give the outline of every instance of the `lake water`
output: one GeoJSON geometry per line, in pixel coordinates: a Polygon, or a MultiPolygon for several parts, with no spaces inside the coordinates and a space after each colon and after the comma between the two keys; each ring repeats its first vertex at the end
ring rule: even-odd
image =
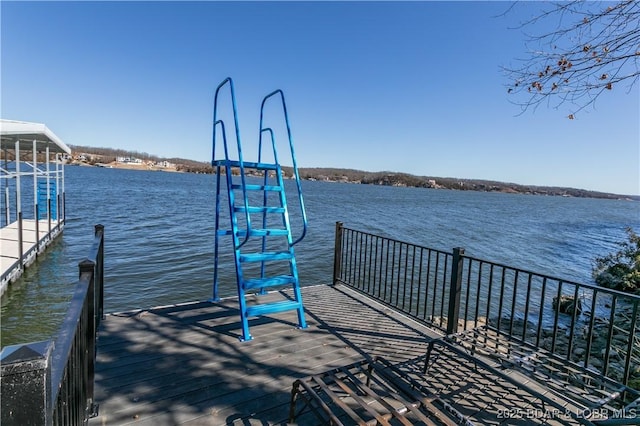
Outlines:
{"type": "MultiPolygon", "coordinates": [[[[211,298],[215,217],[215,176],[82,167],[66,167],[67,223],[63,234],[5,295],[2,304],[2,345],[49,338],[57,329],[64,315],[78,274],[77,264],[88,252],[93,234],[93,224],[105,225],[105,311],[112,312],[211,298]]],[[[468,255],[580,282],[591,282],[592,259],[617,249],[616,242],[624,240],[626,226],[640,231],[640,206],[639,202],[393,187],[302,181],[309,222],[308,238],[295,247],[302,285],[326,284],[332,281],[335,221],[342,221],[348,227],[438,249],[449,250],[454,247],[464,247],[468,255]]],[[[221,278],[221,293],[228,296],[235,295],[235,275],[231,251],[227,250],[222,257],[226,267],[221,278]]],[[[298,216],[292,212],[292,222],[297,223],[298,216]]],[[[292,189],[296,182],[288,181],[292,189]]]]}

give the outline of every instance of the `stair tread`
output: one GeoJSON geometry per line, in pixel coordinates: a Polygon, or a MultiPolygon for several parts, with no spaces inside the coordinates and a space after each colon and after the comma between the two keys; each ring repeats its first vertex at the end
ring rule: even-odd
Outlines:
{"type": "Polygon", "coordinates": [[[240,254],[239,258],[241,262],[255,262],[259,261],[280,260],[289,260],[293,258],[293,254],[289,251],[281,251],[279,252],[264,252],[256,253],[240,254]]]}
{"type": "MultiPolygon", "coordinates": [[[[279,165],[272,163],[255,162],[247,161],[242,161],[242,167],[244,168],[262,170],[277,170],[279,165]]],[[[240,167],[240,161],[236,160],[216,160],[213,165],[219,165],[223,166],[228,165],[232,167],[240,167]]]]}
{"type": "MultiPolygon", "coordinates": [[[[250,236],[259,236],[257,237],[266,236],[288,236],[289,234],[288,230],[284,229],[269,228],[265,229],[251,229],[250,236]]],[[[218,235],[222,236],[229,235],[233,235],[233,232],[230,230],[218,230],[218,235]]],[[[237,236],[242,237],[246,235],[246,230],[237,230],[236,233],[237,236]]]]}
{"type": "Polygon", "coordinates": [[[296,283],[296,278],[292,275],[279,275],[277,276],[261,278],[251,279],[244,281],[243,286],[245,290],[249,290],[259,288],[263,288],[296,283]]]}
{"type": "Polygon", "coordinates": [[[286,211],[284,207],[268,206],[235,206],[234,209],[237,212],[243,212],[248,211],[251,213],[283,213],[286,211]]]}
{"type": "Polygon", "coordinates": [[[251,229],[250,234],[250,235],[255,236],[268,236],[270,235],[285,236],[289,234],[289,232],[287,229],[267,228],[265,229],[251,229]]]}
{"type": "MultiPolygon", "coordinates": [[[[268,185],[250,184],[246,184],[245,187],[247,190],[264,191],[283,191],[283,187],[276,185],[268,185]]],[[[240,184],[232,184],[231,187],[233,189],[241,189],[244,187],[240,184]]]]}
{"type": "Polygon", "coordinates": [[[257,316],[271,313],[275,313],[298,309],[302,307],[302,305],[300,302],[287,300],[288,301],[281,301],[250,306],[246,308],[247,316],[257,316]]]}

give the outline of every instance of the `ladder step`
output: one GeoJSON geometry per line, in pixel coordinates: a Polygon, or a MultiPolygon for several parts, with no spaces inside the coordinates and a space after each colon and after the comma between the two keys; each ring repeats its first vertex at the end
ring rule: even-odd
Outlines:
{"type": "MultiPolygon", "coordinates": [[[[279,169],[277,165],[272,163],[262,163],[246,161],[242,161],[242,165],[245,169],[268,170],[275,170],[279,169]]],[[[218,160],[214,162],[214,165],[218,165],[223,166],[228,165],[232,167],[240,167],[240,162],[237,160],[218,160]]]]}
{"type": "MultiPolygon", "coordinates": [[[[251,229],[250,236],[262,237],[267,236],[288,236],[289,232],[285,229],[273,229],[251,229]]],[[[218,230],[218,235],[221,236],[233,235],[233,232],[230,230],[218,230]]],[[[239,230],[235,233],[238,237],[242,237],[246,236],[246,230],[239,230]]]]}
{"type": "MultiPolygon", "coordinates": [[[[280,192],[284,189],[280,186],[274,185],[266,185],[250,184],[246,184],[246,189],[248,190],[263,191],[280,191],[280,192]]],[[[230,187],[233,189],[242,189],[242,185],[240,184],[234,184],[230,187]]]]}
{"type": "Polygon", "coordinates": [[[243,212],[247,211],[250,213],[285,213],[285,207],[255,206],[251,206],[247,207],[243,206],[234,207],[234,211],[239,212],[243,212]]]}
{"type": "Polygon", "coordinates": [[[289,260],[293,258],[293,254],[288,251],[282,252],[265,252],[261,253],[241,254],[238,259],[242,262],[257,262],[266,261],[285,260],[289,260]]]}
{"type": "Polygon", "coordinates": [[[301,307],[301,303],[294,301],[282,301],[280,302],[270,303],[259,305],[255,305],[246,308],[247,316],[257,316],[266,314],[282,312],[297,309],[301,307]]]}
{"type": "Polygon", "coordinates": [[[243,285],[244,290],[248,290],[260,288],[264,288],[278,286],[282,285],[293,284],[296,282],[295,278],[291,275],[281,275],[272,277],[265,278],[261,278],[246,280],[243,285]]]}
{"type": "Polygon", "coordinates": [[[285,229],[274,229],[271,228],[267,229],[251,229],[250,234],[250,236],[288,236],[289,232],[285,229]]]}

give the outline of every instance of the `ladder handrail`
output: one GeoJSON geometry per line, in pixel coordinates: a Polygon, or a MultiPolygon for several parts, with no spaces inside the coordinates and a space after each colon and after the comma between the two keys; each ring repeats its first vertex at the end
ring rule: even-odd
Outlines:
{"type": "MultiPolygon", "coordinates": [[[[218,120],[217,115],[218,95],[221,88],[229,83],[232,102],[235,132],[236,138],[241,179],[244,205],[248,205],[248,198],[242,153],[237,110],[235,92],[232,77],[228,77],[220,83],[216,89],[214,99],[214,107],[213,120],[214,124],[213,135],[212,167],[216,161],[215,153],[216,139],[216,127],[220,122],[223,132],[223,143],[225,156],[225,160],[229,161],[229,155],[228,151],[225,126],[223,120],[218,120]]],[[[245,215],[247,227],[247,232],[242,243],[239,244],[238,248],[242,247],[248,240],[251,228],[250,215],[247,208],[245,215]]],[[[229,185],[232,180],[228,175],[227,180],[229,185]]],[[[225,172],[230,173],[230,169],[225,172]]]]}
{"type": "MultiPolygon", "coordinates": [[[[217,266],[219,261],[218,237],[219,238],[218,232],[220,220],[220,175],[221,164],[214,164],[215,161],[212,161],[212,166],[216,167],[216,198],[215,221],[215,228],[216,232],[214,238],[215,238],[214,249],[214,261],[216,266],[214,268],[213,291],[212,300],[216,301],[220,300],[218,292],[218,270],[217,266]]],[[[226,130],[223,120],[218,120],[214,122],[213,131],[215,135],[217,125],[222,126],[222,134],[224,146],[226,147],[226,130]]],[[[215,136],[214,138],[214,147],[215,145],[215,136]]],[[[227,181],[228,186],[228,180],[227,181]]]]}
{"type": "Polygon", "coordinates": [[[261,162],[262,148],[262,135],[265,130],[270,132],[275,163],[278,163],[274,134],[272,128],[263,128],[264,107],[268,99],[278,94],[280,95],[285,121],[293,166],[293,168],[301,211],[303,223],[303,230],[301,236],[292,243],[292,246],[298,243],[306,236],[308,224],[304,203],[298,170],[296,160],[291,132],[286,104],[283,91],[281,89],[277,89],[264,97],[261,106],[260,112],[259,143],[258,162],[261,162]]]}

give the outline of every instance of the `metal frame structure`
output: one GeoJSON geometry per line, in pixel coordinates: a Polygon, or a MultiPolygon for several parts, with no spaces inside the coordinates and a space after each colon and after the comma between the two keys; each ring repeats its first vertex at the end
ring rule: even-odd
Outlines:
{"type": "Polygon", "coordinates": [[[214,100],[213,125],[213,145],[212,164],[216,172],[216,202],[213,301],[219,300],[218,292],[220,236],[232,236],[242,330],[241,341],[252,339],[249,329],[248,318],[273,313],[297,310],[299,328],[306,328],[306,324],[294,249],[294,245],[303,239],[307,231],[307,220],[284,95],[281,90],[274,91],[264,97],[261,106],[257,162],[244,161],[242,150],[234,86],[231,78],[226,78],[216,89],[214,100]],[[285,124],[297,193],[297,202],[301,209],[302,231],[300,238],[293,240],[282,167],[279,162],[274,131],[272,127],[265,127],[264,112],[268,99],[279,96],[285,124]],[[227,138],[227,127],[218,106],[220,90],[227,87],[230,93],[232,108],[232,117],[236,143],[234,154],[227,138]],[[293,300],[287,298],[276,302],[248,304],[246,298],[247,294],[258,291],[264,295],[267,288],[292,288],[293,300]],[[220,219],[222,211],[222,185],[225,181],[230,221],[230,229],[220,229],[220,219]],[[273,162],[265,162],[263,154],[263,135],[265,131],[269,133],[272,150],[273,162]],[[263,177],[259,185],[249,181],[247,174],[263,177]],[[216,142],[223,147],[224,157],[216,157],[216,142]],[[217,139],[219,129],[222,140],[217,139]],[[234,173],[240,174],[234,179],[234,173]]]}
{"type": "Polygon", "coordinates": [[[57,235],[61,234],[65,221],[65,181],[63,156],[72,152],[65,143],[43,124],[9,120],[0,120],[0,181],[1,219],[0,238],[2,242],[0,253],[2,269],[0,293],[4,293],[10,282],[15,281],[57,235]],[[28,198],[32,198],[32,210],[28,205],[28,198]],[[33,182],[32,188],[28,180],[33,182]]]}
{"type": "Polygon", "coordinates": [[[364,425],[436,425],[454,426],[459,424],[474,425],[475,423],[467,420],[463,414],[437,397],[428,393],[415,381],[382,357],[377,357],[372,360],[365,360],[303,379],[296,380],[293,384],[289,411],[289,423],[295,423],[298,419],[300,424],[313,423],[341,426],[353,424],[364,425]],[[317,421],[307,418],[299,419],[307,413],[312,413],[317,421]]]}
{"type": "Polygon", "coordinates": [[[545,389],[548,394],[572,404],[574,414],[596,413],[593,423],[610,424],[627,424],[628,419],[618,417],[626,413],[635,414],[640,402],[640,394],[631,382],[640,356],[640,297],[593,285],[571,281],[468,256],[461,247],[447,252],[350,229],[337,222],[334,267],[334,284],[344,284],[386,305],[447,335],[447,341],[474,358],[498,359],[500,370],[515,371],[545,389]],[[563,297],[574,302],[562,308],[559,302],[563,297]]]}
{"type": "Polygon", "coordinates": [[[556,360],[585,369],[592,368],[604,376],[626,385],[631,377],[631,372],[640,359],[640,296],[584,283],[575,282],[465,255],[463,248],[456,248],[447,252],[346,228],[339,221],[336,225],[334,284],[344,283],[448,335],[488,328],[532,351],[543,349],[556,360]],[[563,311],[554,304],[563,297],[576,301],[563,311]],[[593,359],[602,356],[601,364],[596,368],[593,359]],[[622,369],[614,368],[613,362],[619,359],[622,369]]]}

